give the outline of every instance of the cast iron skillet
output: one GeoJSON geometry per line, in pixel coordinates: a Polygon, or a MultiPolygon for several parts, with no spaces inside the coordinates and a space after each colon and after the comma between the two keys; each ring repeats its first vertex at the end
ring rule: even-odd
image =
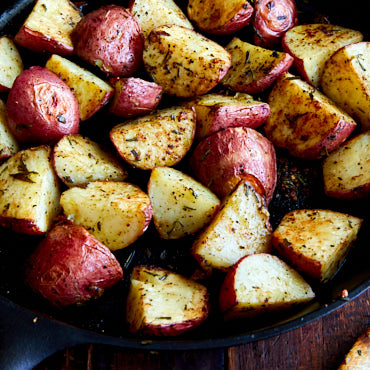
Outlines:
{"type": "MultiPolygon", "coordinates": [[[[368,267],[369,253],[368,243],[369,237],[368,201],[346,202],[319,199],[316,206],[346,212],[365,219],[357,242],[348,255],[347,260],[334,278],[323,286],[319,287],[312,283],[317,297],[310,305],[284,313],[251,321],[244,320],[231,323],[224,323],[220,314],[214,309],[209,319],[195,331],[176,338],[157,338],[139,337],[129,334],[124,321],[126,288],[132,267],[141,263],[151,263],[189,275],[195,270],[195,263],[189,253],[191,237],[175,242],[159,240],[152,226],[134,245],[115,253],[125,272],[124,281],[105,293],[102,298],[80,307],[74,307],[61,310],[50,306],[39,298],[23,284],[23,263],[41,238],[25,236],[1,229],[0,252],[0,365],[1,369],[16,369],[31,368],[42,360],[58,350],[81,343],[98,343],[131,348],[154,350],[175,350],[206,349],[238,345],[274,336],[308,323],[334,311],[366,290],[370,284],[370,272],[368,267]],[[350,293],[346,300],[340,298],[341,289],[347,289],[350,293]]],[[[344,1],[327,1],[324,8],[320,8],[320,12],[331,15],[331,22],[361,30],[365,36],[365,40],[369,40],[365,18],[365,12],[357,5],[350,9],[344,1]]],[[[0,10],[4,10],[0,16],[0,32],[7,34],[14,35],[33,6],[33,0],[3,1],[0,10]]],[[[104,108],[86,125],[82,125],[82,133],[88,135],[93,139],[98,139],[104,129],[108,131],[116,122],[107,123],[104,108]]],[[[317,4],[297,1],[301,11],[300,18],[313,19],[317,14],[317,4]]],[[[46,58],[20,49],[26,67],[35,64],[44,65],[46,58]]],[[[209,288],[215,298],[223,276],[215,276],[209,288]]],[[[147,173],[131,173],[132,177],[144,186],[147,180],[147,173]]],[[[220,44],[228,41],[220,39],[220,44]]],[[[0,97],[6,101],[6,95],[0,97]]]]}

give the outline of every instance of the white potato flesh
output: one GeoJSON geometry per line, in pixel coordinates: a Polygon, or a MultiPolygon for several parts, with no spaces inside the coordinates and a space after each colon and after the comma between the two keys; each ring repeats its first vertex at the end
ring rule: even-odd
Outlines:
{"type": "Polygon", "coordinates": [[[241,258],[247,255],[257,253],[268,253],[271,248],[271,237],[272,231],[269,221],[269,212],[263,203],[263,199],[248,182],[242,180],[232,194],[225,199],[220,210],[206,229],[199,235],[192,248],[192,252],[203,268],[208,269],[216,268],[217,269],[226,270],[233,265],[241,258]]]}
{"type": "Polygon", "coordinates": [[[151,76],[155,82],[162,86],[164,92],[173,95],[180,97],[192,97],[204,94],[213,88],[224,76],[230,66],[231,60],[230,54],[222,47],[213,41],[190,29],[174,25],[165,25],[154,28],[146,39],[143,56],[144,64],[147,71],[151,76]]]}
{"type": "Polygon", "coordinates": [[[356,238],[362,223],[361,219],[350,215],[329,210],[317,209],[312,210],[303,209],[290,212],[284,216],[279,225],[273,233],[273,244],[279,251],[284,259],[287,259],[291,265],[311,276],[318,279],[323,282],[331,278],[341,265],[352,244],[356,238]]]}
{"type": "Polygon", "coordinates": [[[111,96],[113,96],[114,89],[110,85],[87,70],[70,61],[67,59],[55,54],[53,54],[48,60],[45,67],[56,74],[70,87],[77,99],[79,105],[80,117],[82,121],[87,119],[106,104],[111,96]]]}
{"type": "Polygon", "coordinates": [[[324,93],[338,105],[354,118],[359,123],[361,123],[361,129],[365,131],[370,129],[370,42],[361,42],[348,45],[337,51],[327,62],[324,69],[321,80],[321,85],[324,93]]]}
{"type": "Polygon", "coordinates": [[[190,148],[193,142],[195,133],[196,123],[195,113],[192,109],[183,107],[171,107],[159,111],[155,113],[132,120],[130,120],[116,126],[111,130],[110,137],[120,156],[131,165],[139,169],[148,170],[158,166],[172,166],[178,163],[186,154],[190,148]]]}
{"type": "Polygon", "coordinates": [[[0,223],[6,226],[9,226],[19,232],[34,233],[38,234],[46,232],[50,229],[52,222],[60,211],[59,202],[60,193],[58,179],[54,172],[51,162],[51,148],[47,146],[41,146],[24,150],[19,152],[10,158],[0,168],[0,223]]]}
{"type": "Polygon", "coordinates": [[[155,226],[161,237],[165,239],[177,239],[187,235],[192,234],[204,227],[210,220],[219,207],[220,203],[219,199],[207,188],[189,176],[175,169],[166,167],[159,167],[154,169],[151,174],[148,186],[148,192],[153,209],[153,217],[155,226]]]}
{"type": "Polygon", "coordinates": [[[0,91],[5,91],[11,88],[15,79],[23,70],[23,63],[20,55],[13,41],[9,38],[3,35],[0,39],[0,91]]]}
{"type": "Polygon", "coordinates": [[[167,25],[174,24],[192,29],[194,28],[191,23],[176,3],[172,0],[134,0],[133,4],[130,8],[131,13],[137,18],[145,37],[147,38],[152,29],[161,25],[167,25]]]}
{"type": "Polygon", "coordinates": [[[66,217],[74,223],[83,227],[87,230],[111,250],[115,250],[123,248],[131,244],[144,233],[151,219],[151,210],[150,201],[147,195],[138,186],[123,182],[102,182],[98,181],[89,183],[85,188],[74,187],[67,190],[62,193],[60,201],[63,210],[66,217]]]}
{"type": "Polygon", "coordinates": [[[114,156],[97,143],[90,140],[79,135],[69,135],[62,138],[54,147],[53,157],[54,167],[59,178],[69,187],[82,185],[94,181],[123,181],[127,176],[127,172],[114,156]]]}
{"type": "Polygon", "coordinates": [[[370,193],[370,131],[367,131],[342,144],[339,148],[326,157],[323,163],[323,176],[326,195],[334,196],[338,198],[356,198],[358,194],[360,197],[370,193]]]}
{"type": "Polygon", "coordinates": [[[7,122],[7,112],[5,103],[0,99],[0,160],[9,157],[17,152],[19,148],[17,143],[14,137],[9,130],[7,122]]]}

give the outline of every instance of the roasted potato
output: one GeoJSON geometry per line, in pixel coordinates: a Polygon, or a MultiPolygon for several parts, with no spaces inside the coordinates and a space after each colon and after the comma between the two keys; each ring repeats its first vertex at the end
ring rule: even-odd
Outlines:
{"type": "Polygon", "coordinates": [[[241,258],[247,255],[257,253],[269,253],[271,249],[271,237],[272,231],[269,221],[269,213],[267,208],[264,204],[264,199],[254,188],[249,181],[242,180],[237,187],[223,202],[220,210],[215,216],[211,222],[198,236],[192,247],[192,253],[203,269],[207,270],[215,268],[216,269],[227,270],[232,266],[241,258]]]}
{"type": "Polygon", "coordinates": [[[280,76],[269,94],[268,103],[270,106],[270,115],[264,124],[264,128],[266,135],[272,142],[275,146],[287,149],[291,155],[301,158],[308,159],[318,159],[328,154],[345,141],[352,132],[356,126],[356,123],[351,117],[338,107],[329,99],[312,86],[289,73],[286,73],[280,76]]]}
{"type": "Polygon", "coordinates": [[[227,73],[221,82],[224,86],[236,91],[244,92],[252,94],[261,92],[269,87],[276,79],[281,74],[288,71],[293,62],[293,58],[288,53],[274,51],[250,44],[246,42],[242,41],[238,38],[233,38],[230,43],[226,46],[226,50],[231,54],[232,61],[231,66],[227,73]]]}
{"type": "Polygon", "coordinates": [[[265,193],[264,195],[267,203],[271,200],[276,183],[276,157],[275,150],[271,142],[265,137],[254,129],[242,127],[236,127],[217,132],[202,140],[195,148],[190,159],[190,164],[196,177],[222,199],[231,192],[245,175],[254,175],[261,183],[265,193]]]}
{"type": "Polygon", "coordinates": [[[183,107],[172,107],[161,110],[150,115],[144,116],[118,125],[113,128],[110,133],[111,140],[122,158],[132,166],[144,170],[149,170],[159,166],[172,166],[178,163],[186,154],[192,145],[195,133],[196,124],[195,113],[192,109],[183,107]]]}
{"type": "Polygon", "coordinates": [[[106,150],[99,144],[91,140],[80,135],[69,135],[63,137],[54,147],[52,160],[55,171],[59,178],[69,187],[84,185],[92,181],[121,181],[125,180],[127,176],[127,172],[120,163],[115,156],[106,150]]]}
{"type": "Polygon", "coordinates": [[[18,144],[14,137],[11,133],[8,127],[8,123],[6,106],[0,98],[0,164],[5,160],[15,154],[18,150],[18,144]]]}
{"type": "Polygon", "coordinates": [[[60,203],[66,217],[75,224],[82,226],[111,250],[115,250],[123,248],[131,244],[143,234],[149,225],[152,215],[152,210],[149,198],[138,186],[129,183],[108,181],[104,182],[96,181],[87,184],[84,188],[74,187],[63,192],[60,199],[60,203]]]}
{"type": "Polygon", "coordinates": [[[129,325],[129,330],[133,333],[141,333],[146,335],[159,336],[175,336],[196,328],[208,317],[210,307],[209,296],[206,287],[190,279],[168,270],[152,266],[138,266],[133,269],[131,277],[129,290],[126,307],[126,318],[129,325]]]}
{"type": "Polygon", "coordinates": [[[323,175],[325,192],[327,196],[343,199],[347,199],[366,198],[370,193],[370,130],[358,135],[350,140],[345,142],[327,157],[323,161],[323,175]]]}
{"type": "Polygon", "coordinates": [[[81,14],[71,1],[67,0],[37,0],[32,11],[16,35],[14,41],[19,45],[37,52],[48,52],[63,55],[70,55],[74,53],[74,49],[71,38],[71,33],[76,25],[81,19],[81,14]]]}
{"type": "Polygon", "coordinates": [[[261,253],[247,256],[238,261],[228,272],[222,285],[219,295],[219,302],[220,310],[225,314],[225,319],[248,318],[267,312],[287,309],[295,305],[306,303],[313,299],[315,295],[311,287],[297,272],[284,262],[277,257],[269,254],[261,253]]]}
{"type": "Polygon", "coordinates": [[[114,88],[114,96],[109,111],[114,115],[127,118],[134,116],[149,114],[157,108],[162,96],[162,87],[155,83],[143,80],[143,79],[131,77],[132,78],[116,78],[111,80],[111,83],[114,88]]]}
{"type": "Polygon", "coordinates": [[[144,40],[140,25],[136,19],[129,11],[122,7],[113,4],[111,5],[103,6],[91,12],[84,16],[74,29],[71,35],[76,54],[81,58],[91,64],[98,67],[105,73],[111,76],[123,76],[127,77],[132,75],[138,70],[142,63],[142,57],[144,40]]]}
{"type": "Polygon", "coordinates": [[[261,46],[270,47],[280,42],[281,39],[287,31],[298,24],[298,13],[294,0],[255,0],[254,5],[255,10],[252,23],[255,31],[254,39],[254,43],[261,46]]]}
{"type": "Polygon", "coordinates": [[[167,167],[157,167],[152,170],[148,185],[148,193],[152,207],[154,224],[161,238],[168,239],[177,239],[194,233],[202,229],[205,225],[209,223],[213,216],[217,211],[220,205],[219,199],[207,188],[189,176],[177,170],[167,167]]]}
{"type": "Polygon", "coordinates": [[[144,35],[147,38],[152,29],[162,25],[177,24],[175,25],[186,27],[190,29],[193,29],[191,22],[187,19],[185,15],[176,3],[172,0],[129,0],[129,7],[130,11],[137,19],[140,25],[144,35]]]}
{"type": "Polygon", "coordinates": [[[325,64],[321,78],[321,85],[323,92],[339,106],[355,119],[357,123],[361,124],[362,131],[370,130],[370,42],[358,42],[343,47],[333,54],[325,64]]]}
{"type": "Polygon", "coordinates": [[[23,150],[8,159],[0,168],[0,225],[25,234],[42,234],[48,231],[51,227],[53,221],[60,211],[59,200],[60,194],[59,183],[52,167],[51,158],[51,148],[46,145],[23,150]]]}
{"type": "Polygon", "coordinates": [[[175,25],[163,25],[152,30],[145,42],[145,46],[143,55],[144,63],[147,72],[151,75],[155,82],[162,86],[164,92],[173,95],[186,98],[204,94],[217,85],[219,81],[223,78],[230,66],[231,58],[229,54],[223,47],[198,33],[190,29],[175,25]]]}
{"type": "Polygon", "coordinates": [[[322,73],[326,62],[335,51],[346,45],[364,40],[361,32],[331,24],[303,24],[292,28],[286,32],[282,40],[282,49],[294,57],[294,64],[301,77],[315,87],[319,87],[322,73]]]}
{"type": "Polygon", "coordinates": [[[77,100],[73,93],[66,83],[61,80],[56,74],[40,66],[33,66],[22,72],[15,80],[12,88],[9,93],[6,105],[8,114],[8,122],[9,128],[17,140],[22,143],[54,143],[65,135],[78,133],[80,119],[79,108],[77,100]]]}
{"type": "Polygon", "coordinates": [[[57,306],[66,306],[83,303],[89,300],[98,298],[109,288],[121,280],[123,276],[122,268],[117,260],[110,250],[96,239],[83,228],[68,222],[64,222],[57,225],[51,230],[27,260],[26,267],[25,280],[34,291],[42,296],[50,303],[57,306]]]}
{"type": "Polygon", "coordinates": [[[246,26],[250,23],[254,9],[247,0],[230,0],[226,2],[222,0],[189,0],[187,8],[188,18],[197,25],[197,28],[203,32],[214,34],[230,34],[235,32],[246,26]]]}
{"type": "Polygon", "coordinates": [[[90,72],[85,69],[80,67],[74,63],[60,56],[53,54],[48,60],[45,67],[57,75],[70,87],[77,99],[79,105],[80,119],[83,121],[89,118],[106,104],[113,95],[113,88],[107,83],[90,72]]]}
{"type": "Polygon", "coordinates": [[[263,124],[271,112],[268,104],[260,101],[254,100],[252,96],[242,93],[237,93],[233,96],[217,93],[213,94],[207,94],[185,102],[185,106],[195,108],[197,126],[195,135],[198,140],[202,139],[218,131],[223,130],[229,127],[245,127],[256,128],[263,124]]]}
{"type": "Polygon", "coordinates": [[[1,36],[0,39],[0,92],[10,91],[15,79],[23,70],[23,62],[21,57],[14,43],[10,38],[5,36],[1,36]]]}
{"type": "Polygon", "coordinates": [[[298,270],[313,278],[325,283],[334,275],[341,265],[351,246],[356,238],[362,223],[362,219],[350,215],[333,211],[320,209],[300,209],[287,213],[273,233],[272,238],[273,247],[278,251],[282,258],[298,270]]]}

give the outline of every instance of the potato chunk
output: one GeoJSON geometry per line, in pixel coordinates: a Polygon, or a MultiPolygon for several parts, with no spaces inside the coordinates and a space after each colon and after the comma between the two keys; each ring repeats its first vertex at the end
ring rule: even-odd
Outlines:
{"type": "Polygon", "coordinates": [[[11,133],[8,127],[7,120],[7,113],[6,106],[0,98],[0,164],[4,160],[10,157],[18,151],[18,145],[14,137],[11,133]]]}
{"type": "Polygon", "coordinates": [[[356,238],[362,223],[361,219],[350,215],[328,210],[317,209],[313,210],[302,209],[293,211],[287,214],[273,233],[272,241],[273,245],[285,260],[287,260],[294,267],[311,277],[317,279],[322,282],[329,280],[336,272],[341,265],[351,246],[356,238]]]}

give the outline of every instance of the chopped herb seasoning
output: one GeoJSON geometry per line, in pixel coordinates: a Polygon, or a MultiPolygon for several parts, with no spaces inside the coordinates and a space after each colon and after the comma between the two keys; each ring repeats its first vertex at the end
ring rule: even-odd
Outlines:
{"type": "Polygon", "coordinates": [[[61,114],[59,116],[58,114],[57,120],[62,123],[66,123],[66,121],[65,117],[61,114]]]}

